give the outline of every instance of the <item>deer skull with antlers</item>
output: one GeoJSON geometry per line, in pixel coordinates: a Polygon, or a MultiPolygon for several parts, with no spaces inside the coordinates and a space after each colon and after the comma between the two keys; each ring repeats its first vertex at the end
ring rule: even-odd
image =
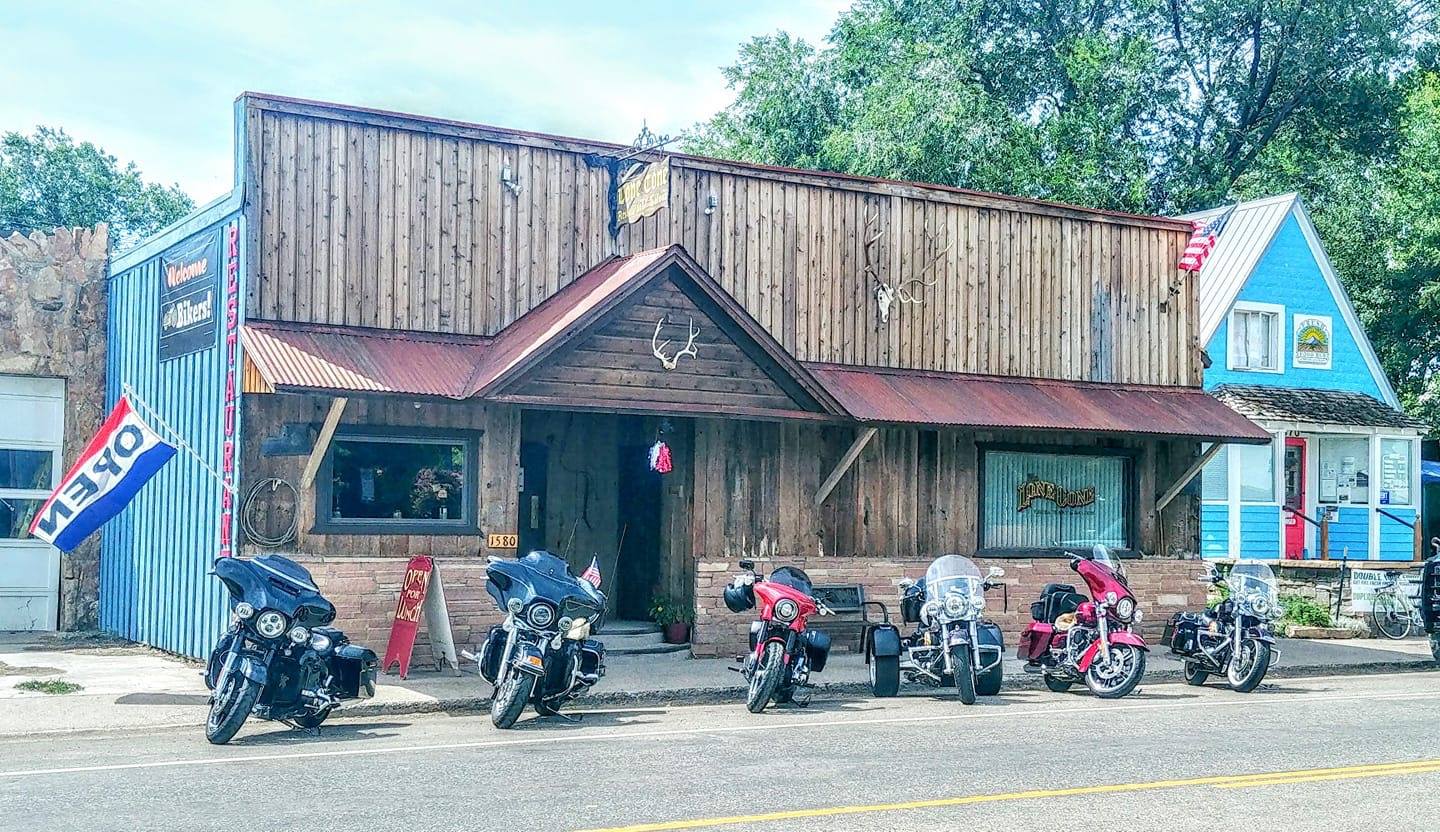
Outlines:
{"type": "Polygon", "coordinates": [[[701,330],[694,322],[693,317],[689,319],[689,331],[687,343],[684,347],[672,356],[667,357],[664,353],[665,347],[670,344],[669,340],[658,342],[659,336],[662,328],[668,321],[668,314],[657,321],[654,333],[652,337],[652,352],[667,371],[675,369],[681,357],[686,356],[696,357],[697,353],[694,345],[695,339],[701,330]]]}

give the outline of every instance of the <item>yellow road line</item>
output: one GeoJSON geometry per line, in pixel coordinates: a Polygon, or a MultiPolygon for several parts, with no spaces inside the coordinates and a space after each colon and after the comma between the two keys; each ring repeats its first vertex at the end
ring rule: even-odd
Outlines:
{"type": "Polygon", "coordinates": [[[1382,764],[1375,764],[1238,775],[1222,775],[1185,779],[1036,790],[890,803],[790,810],[764,813],[669,821],[589,830],[584,832],[663,832],[733,825],[960,806],[1062,797],[1134,792],[1202,786],[1236,788],[1414,774],[1440,771],[1440,759],[1382,764]]]}

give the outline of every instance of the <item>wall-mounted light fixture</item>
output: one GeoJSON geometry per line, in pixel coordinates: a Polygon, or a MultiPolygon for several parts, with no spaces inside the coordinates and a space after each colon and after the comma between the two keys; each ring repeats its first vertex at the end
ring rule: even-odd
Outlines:
{"type": "Polygon", "coordinates": [[[718,197],[712,190],[708,195],[704,212],[706,216],[713,214],[718,205],[718,197]]]}
{"type": "Polygon", "coordinates": [[[514,176],[513,171],[510,165],[507,163],[502,167],[501,178],[501,183],[505,187],[515,196],[519,196],[522,190],[522,183],[518,178],[514,176]]]}

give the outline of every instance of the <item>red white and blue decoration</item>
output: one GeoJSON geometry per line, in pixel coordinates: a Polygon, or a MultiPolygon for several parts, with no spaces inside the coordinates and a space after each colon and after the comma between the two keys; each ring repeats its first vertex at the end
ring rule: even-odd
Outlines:
{"type": "Polygon", "coordinates": [[[1219,236],[1239,203],[1235,206],[1231,206],[1222,213],[1208,222],[1193,222],[1193,233],[1177,265],[1179,271],[1197,272],[1201,269],[1217,245],[1219,236]]]}
{"type": "Polygon", "coordinates": [[[122,398],[52,494],[36,514],[29,531],[32,536],[50,543],[68,553],[126,506],[159,469],[175,455],[177,449],[153,431],[131,407],[128,399],[122,398]]]}
{"type": "Polygon", "coordinates": [[[592,556],[592,562],[581,575],[580,579],[585,581],[598,590],[601,584],[601,573],[598,564],[598,558],[592,556]]]}

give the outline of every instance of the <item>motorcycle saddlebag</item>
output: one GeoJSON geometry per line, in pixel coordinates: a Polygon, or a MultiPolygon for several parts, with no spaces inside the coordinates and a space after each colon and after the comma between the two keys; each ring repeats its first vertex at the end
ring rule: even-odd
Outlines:
{"type": "Polygon", "coordinates": [[[1167,621],[1162,634],[1162,644],[1166,645],[1173,653],[1187,655],[1195,653],[1197,649],[1197,633],[1200,626],[1201,615],[1185,612],[1178,612],[1167,621]]]}
{"type": "Polygon", "coordinates": [[[918,623],[921,619],[921,612],[924,602],[924,592],[908,592],[901,598],[901,608],[902,620],[906,623],[918,623]]]}
{"type": "Polygon", "coordinates": [[[374,696],[378,669],[378,660],[374,650],[348,643],[335,648],[331,665],[335,684],[345,698],[370,698],[374,696]]]}
{"type": "Polygon", "coordinates": [[[726,587],[723,593],[724,600],[727,607],[731,612],[738,613],[752,609],[755,605],[755,597],[752,584],[737,587],[732,584],[726,587]]]}
{"type": "Polygon", "coordinates": [[[580,654],[580,669],[582,674],[598,676],[603,676],[605,671],[604,658],[604,648],[601,641],[594,639],[587,639],[582,644],[580,654]]]}
{"type": "Polygon", "coordinates": [[[1038,660],[1047,652],[1054,634],[1053,624],[1041,622],[1035,622],[1025,628],[1020,637],[1017,650],[1017,656],[1022,659],[1033,662],[1038,660]]]}
{"type": "Polygon", "coordinates": [[[987,620],[978,622],[977,630],[979,646],[983,649],[994,648],[1003,653],[1003,635],[998,625],[987,620]]]}
{"type": "Polygon", "coordinates": [[[1423,565],[1421,575],[1421,592],[1419,600],[1421,618],[1426,632],[1433,633],[1440,631],[1440,555],[1429,558],[1423,565]]]}
{"type": "Polygon", "coordinates": [[[807,659],[812,672],[821,672],[825,667],[831,647],[831,638],[829,634],[822,631],[810,629],[805,631],[807,659]]]}
{"type": "Polygon", "coordinates": [[[499,667],[504,649],[506,635],[502,626],[496,624],[490,628],[485,641],[482,645],[478,657],[479,673],[483,679],[493,684],[498,675],[499,667]]]}

